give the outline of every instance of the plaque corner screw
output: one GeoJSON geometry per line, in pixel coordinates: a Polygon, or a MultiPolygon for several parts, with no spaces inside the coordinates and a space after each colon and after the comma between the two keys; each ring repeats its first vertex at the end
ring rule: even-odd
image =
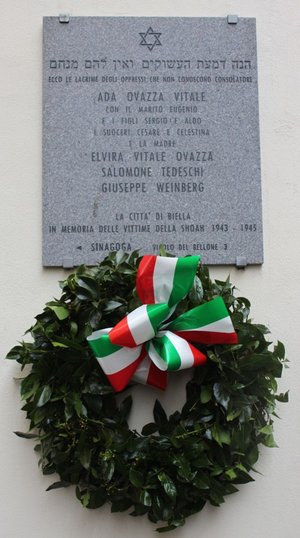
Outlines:
{"type": "Polygon", "coordinates": [[[242,256],[237,256],[236,259],[236,268],[239,269],[245,269],[245,268],[247,265],[247,261],[246,257],[242,256]]]}
{"type": "Polygon", "coordinates": [[[230,24],[237,24],[238,22],[238,16],[236,15],[228,15],[227,18],[227,23],[230,24]]]}
{"type": "Polygon", "coordinates": [[[59,21],[60,23],[64,23],[65,24],[70,22],[70,15],[68,14],[60,14],[59,17],[59,21]]]}

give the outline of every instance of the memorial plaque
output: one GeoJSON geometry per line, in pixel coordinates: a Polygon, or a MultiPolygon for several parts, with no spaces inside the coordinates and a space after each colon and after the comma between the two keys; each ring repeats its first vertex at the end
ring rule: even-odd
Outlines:
{"type": "Polygon", "coordinates": [[[138,248],[143,253],[158,253],[162,243],[169,252],[179,255],[200,253],[205,264],[260,264],[263,260],[256,41],[255,18],[76,17],[72,18],[46,17],[44,21],[43,96],[43,265],[48,266],[74,266],[83,263],[94,265],[111,250],[131,251],[138,248]]]}

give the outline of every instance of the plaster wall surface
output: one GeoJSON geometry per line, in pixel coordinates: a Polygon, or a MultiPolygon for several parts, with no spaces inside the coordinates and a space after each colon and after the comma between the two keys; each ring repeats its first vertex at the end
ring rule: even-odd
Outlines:
{"type": "MultiPolygon", "coordinates": [[[[42,50],[42,16],[64,13],[79,16],[226,16],[230,13],[257,18],[263,207],[265,261],[262,267],[250,267],[243,271],[226,267],[212,268],[213,277],[226,277],[230,270],[232,280],[243,295],[251,299],[254,320],[270,326],[274,340],[283,340],[291,365],[280,382],[280,391],[290,390],[290,404],[278,406],[282,420],[276,420],[275,435],[279,449],[262,449],[254,484],[242,485],[238,494],[228,497],[220,509],[208,506],[202,512],[188,519],[186,525],[174,533],[177,538],[200,536],[231,538],[263,538],[269,535],[275,538],[297,538],[299,534],[300,461],[299,456],[300,434],[299,418],[300,398],[299,324],[300,204],[299,188],[300,166],[300,103],[299,99],[300,77],[300,5],[298,0],[216,0],[209,2],[202,0],[153,0],[149,2],[142,0],[11,0],[7,2],[0,0],[0,139],[1,155],[0,166],[1,188],[0,206],[1,260],[0,294],[2,305],[0,316],[0,339],[1,359],[22,336],[44,304],[59,293],[57,281],[66,277],[63,269],[43,269],[41,263],[41,142],[42,111],[41,80],[42,50]]],[[[71,489],[44,492],[54,478],[41,476],[31,441],[20,440],[12,434],[14,430],[26,431],[27,425],[20,409],[18,382],[12,379],[21,375],[16,364],[0,361],[0,456],[1,474],[0,497],[0,536],[4,538],[78,538],[84,535],[90,538],[153,536],[154,528],[145,518],[134,519],[125,514],[110,514],[108,506],[94,512],[82,508],[71,489]]],[[[138,389],[137,398],[143,405],[136,405],[131,422],[138,427],[150,418],[154,396],[148,391],[145,395],[138,389]]],[[[161,398],[170,411],[179,405],[184,397],[182,392],[173,402],[167,395],[161,398]]]]}

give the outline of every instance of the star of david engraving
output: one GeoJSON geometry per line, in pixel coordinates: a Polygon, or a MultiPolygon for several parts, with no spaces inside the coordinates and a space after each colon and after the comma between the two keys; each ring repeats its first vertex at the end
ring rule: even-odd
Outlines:
{"type": "Polygon", "coordinates": [[[147,31],[147,32],[143,33],[139,33],[142,39],[141,40],[140,45],[145,46],[149,49],[148,50],[152,51],[155,46],[161,46],[162,44],[160,40],[161,33],[155,32],[153,30],[151,26],[150,26],[147,31]]]}

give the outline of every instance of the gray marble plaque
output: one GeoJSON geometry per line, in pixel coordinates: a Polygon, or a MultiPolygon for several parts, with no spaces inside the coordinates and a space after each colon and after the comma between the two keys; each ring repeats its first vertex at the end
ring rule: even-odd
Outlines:
{"type": "Polygon", "coordinates": [[[75,17],[64,23],[57,17],[45,17],[44,22],[43,95],[43,265],[71,267],[83,263],[94,265],[111,250],[139,250],[143,253],[158,253],[160,243],[170,252],[179,255],[199,253],[206,264],[262,264],[263,257],[256,40],[255,18],[239,18],[236,23],[227,18],[75,17]]]}

